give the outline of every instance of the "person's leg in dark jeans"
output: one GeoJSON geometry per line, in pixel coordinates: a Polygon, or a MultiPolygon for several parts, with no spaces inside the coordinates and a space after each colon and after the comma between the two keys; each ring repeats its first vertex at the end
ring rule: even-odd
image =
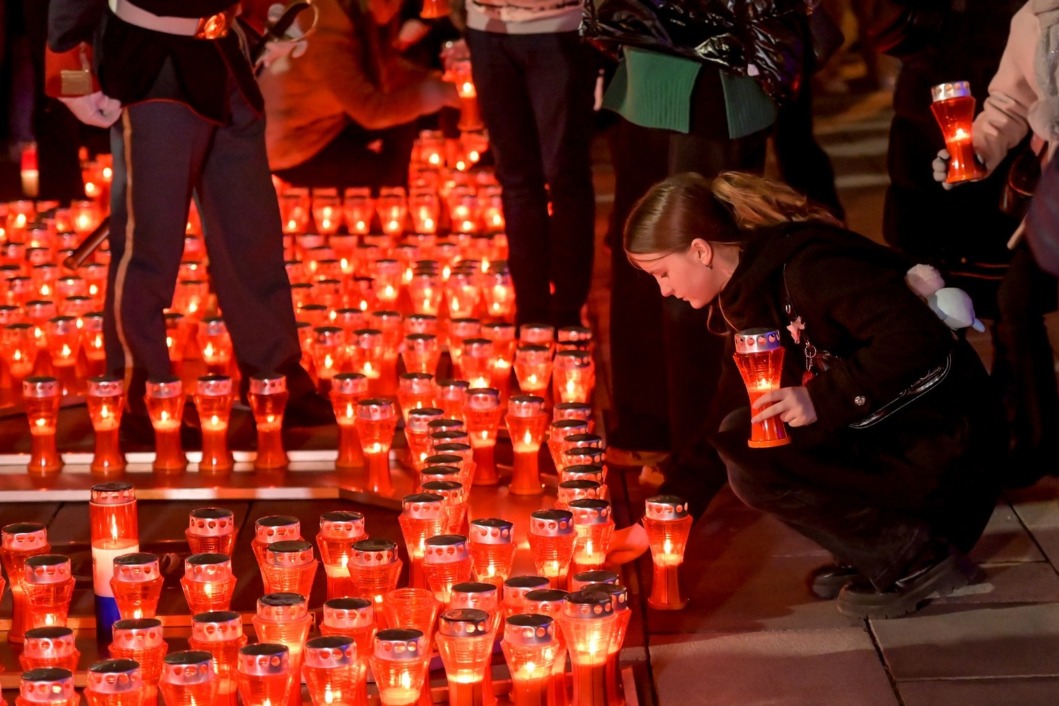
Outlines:
{"type": "Polygon", "coordinates": [[[498,179],[502,186],[510,254],[509,260],[518,304],[518,322],[545,321],[559,326],[580,324],[580,310],[587,297],[591,278],[594,205],[589,154],[592,125],[592,99],[595,76],[591,51],[580,43],[576,32],[530,35],[504,35],[469,30],[467,36],[482,115],[490,134],[498,179]],[[555,284],[555,297],[550,294],[550,283],[555,284]],[[552,207],[551,218],[548,212],[549,195],[552,207]]]}
{"type": "Polygon", "coordinates": [[[833,167],[829,157],[816,140],[813,131],[812,82],[807,80],[791,103],[780,108],[773,133],[774,147],[779,168],[784,181],[796,190],[806,195],[813,201],[829,209],[838,218],[844,221],[845,213],[837,194],[833,167]]]}
{"type": "Polygon", "coordinates": [[[638,126],[619,117],[609,132],[611,159],[615,173],[614,199],[607,241],[611,251],[610,330],[613,419],[607,434],[608,449],[649,451],[669,449],[668,410],[665,355],[661,322],[662,300],[658,286],[652,277],[630,264],[623,248],[622,236],[626,219],[633,205],[652,185],[665,177],[668,166],[668,134],[638,126]]]}
{"type": "Polygon", "coordinates": [[[516,295],[517,323],[550,322],[549,255],[547,236],[549,232],[548,199],[534,110],[526,84],[525,70],[520,57],[509,45],[510,36],[468,29],[466,40],[472,56],[473,78],[477,88],[481,113],[489,134],[498,180],[503,188],[502,197],[509,244],[509,263],[516,295]]]}
{"type": "Polygon", "coordinates": [[[1054,464],[1059,445],[1055,439],[1059,424],[1059,397],[1057,393],[1054,356],[1044,323],[1044,315],[1056,310],[1057,280],[1037,266],[1028,247],[1023,245],[1017,249],[999,289],[998,358],[1006,363],[1012,378],[1006,382],[1004,393],[1011,429],[1012,465],[1008,482],[1013,485],[1026,485],[1049,473],[1055,473],[1054,464]]]}
{"type": "Polygon", "coordinates": [[[534,110],[545,178],[548,185],[552,210],[549,234],[549,274],[555,288],[551,303],[551,321],[557,326],[581,325],[581,310],[587,300],[591,284],[594,246],[594,221],[595,207],[591,168],[591,143],[594,120],[593,105],[597,63],[594,51],[580,40],[577,31],[534,36],[515,36],[516,42],[526,40],[525,68],[529,94],[534,110]]]}

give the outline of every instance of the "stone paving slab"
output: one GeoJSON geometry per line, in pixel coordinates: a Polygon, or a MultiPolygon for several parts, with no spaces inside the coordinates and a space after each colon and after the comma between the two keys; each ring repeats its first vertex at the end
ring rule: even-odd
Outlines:
{"type": "Polygon", "coordinates": [[[774,631],[720,635],[708,638],[699,637],[651,646],[650,651],[659,704],[663,706],[708,704],[712,706],[813,706],[897,706],[897,701],[869,636],[862,628],[848,628],[833,630],[774,631]]]}
{"type": "Polygon", "coordinates": [[[1002,499],[995,508],[983,535],[971,553],[971,558],[980,563],[1033,562],[1044,561],[1044,556],[1031,535],[1027,530],[1015,509],[1002,499]]]}
{"type": "Polygon", "coordinates": [[[1059,603],[1014,606],[975,606],[943,605],[930,606],[913,617],[884,621],[873,621],[871,625],[887,665],[897,681],[916,679],[950,679],[976,677],[1059,676],[1059,603]]]}
{"type": "Polygon", "coordinates": [[[1035,540],[1050,562],[1054,565],[1059,564],[1059,501],[1059,479],[1048,478],[1027,489],[1016,491],[1009,491],[1007,494],[1016,513],[1021,521],[1031,533],[1035,540]]]}
{"type": "Polygon", "coordinates": [[[899,682],[898,689],[904,706],[1054,706],[1059,698],[1059,678],[1007,678],[1003,679],[978,679],[911,682],[899,682]]]}
{"type": "MultiPolygon", "coordinates": [[[[977,604],[1043,603],[1059,599],[1059,576],[1052,565],[1044,561],[1009,564],[988,564],[980,566],[985,576],[980,581],[960,589],[950,596],[935,601],[934,606],[977,604]]],[[[928,613],[933,609],[929,608],[925,609],[928,613]]]]}

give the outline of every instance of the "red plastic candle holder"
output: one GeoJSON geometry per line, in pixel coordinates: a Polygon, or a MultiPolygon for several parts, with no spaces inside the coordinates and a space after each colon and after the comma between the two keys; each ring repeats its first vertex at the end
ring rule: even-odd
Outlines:
{"type": "Polygon", "coordinates": [[[127,619],[155,618],[164,580],[161,574],[159,557],[155,554],[138,552],[119,556],[114,559],[114,571],[111,581],[111,586],[121,618],[127,619]]]}
{"type": "Polygon", "coordinates": [[[573,702],[579,706],[609,706],[606,684],[606,664],[617,623],[610,596],[601,592],[582,591],[568,595],[559,619],[566,646],[569,651],[573,667],[573,702]]]}
{"type": "Polygon", "coordinates": [[[43,668],[60,668],[75,672],[80,658],[80,653],[76,646],[73,631],[70,627],[55,627],[33,628],[25,631],[23,651],[19,657],[20,667],[25,671],[43,668]]]}
{"type": "Polygon", "coordinates": [[[59,408],[61,397],[61,387],[57,378],[41,376],[26,378],[22,384],[22,398],[29,425],[31,437],[31,450],[27,468],[29,473],[46,474],[61,470],[63,463],[57,448],[56,435],[59,408]]]}
{"type": "Polygon", "coordinates": [[[228,447],[228,435],[230,415],[233,402],[232,381],[230,377],[223,375],[209,375],[198,378],[193,398],[200,421],[202,440],[202,453],[198,471],[205,473],[226,473],[234,467],[234,459],[228,447]]]}
{"type": "Polygon", "coordinates": [[[427,675],[429,658],[428,641],[421,631],[410,629],[389,629],[379,631],[375,636],[373,653],[369,659],[379,693],[379,697],[383,706],[411,706],[418,701],[427,675]]]}
{"type": "Polygon", "coordinates": [[[465,421],[466,401],[470,383],[464,380],[439,380],[437,384],[436,401],[439,407],[443,410],[445,418],[450,420],[465,421]]]}
{"type": "Polygon", "coordinates": [[[510,574],[517,546],[514,541],[513,523],[499,518],[481,518],[470,521],[468,537],[474,575],[477,580],[499,587],[504,585],[510,574]]]}
{"type": "Polygon", "coordinates": [[[263,570],[265,562],[265,553],[267,546],[273,542],[302,539],[299,521],[297,517],[281,515],[272,515],[262,517],[255,521],[255,537],[251,544],[259,567],[262,571],[262,579],[264,583],[264,575],[263,570]]]}
{"type": "Polygon", "coordinates": [[[143,706],[146,695],[146,690],[139,664],[132,659],[111,659],[94,663],[87,672],[87,681],[84,694],[90,706],[143,706]]]}
{"type": "Polygon", "coordinates": [[[374,607],[372,601],[362,598],[339,598],[326,601],[323,608],[323,619],[320,629],[322,636],[340,636],[352,639],[356,646],[356,675],[357,687],[354,698],[349,703],[353,706],[367,706],[367,690],[366,686],[368,658],[372,652],[375,629],[374,607]]]}
{"type": "Polygon", "coordinates": [[[327,581],[327,598],[331,599],[351,595],[352,588],[349,566],[353,551],[353,546],[356,542],[367,538],[364,518],[361,513],[350,511],[332,511],[323,513],[320,518],[320,530],[316,538],[327,581]]]}
{"type": "Polygon", "coordinates": [[[19,687],[19,694],[15,700],[16,706],[39,706],[44,703],[53,706],[77,706],[81,700],[80,696],[75,692],[73,673],[69,669],[49,667],[50,668],[37,668],[25,671],[21,676],[19,687]]]}
{"type": "Polygon", "coordinates": [[[548,387],[553,371],[553,364],[552,351],[549,347],[541,345],[520,345],[515,351],[513,367],[520,389],[524,394],[542,396],[547,393],[548,387]]]}
{"type": "Polygon", "coordinates": [[[113,640],[109,648],[111,659],[133,661],[139,665],[143,684],[143,706],[152,706],[158,703],[158,682],[161,676],[163,661],[169,647],[163,638],[163,630],[160,619],[153,618],[137,620],[119,620],[113,624],[113,640]]]}
{"type": "Polygon", "coordinates": [[[537,510],[531,514],[530,523],[529,542],[538,574],[547,577],[553,588],[564,588],[573,554],[576,537],[572,514],[567,510],[537,510]]]}
{"type": "Polygon", "coordinates": [[[950,184],[979,180],[986,176],[986,171],[977,159],[972,139],[972,133],[976,101],[966,80],[935,85],[931,89],[931,109],[938,124],[941,129],[946,148],[950,156],[947,175],[945,181],[950,184]]]}
{"type": "Polygon", "coordinates": [[[357,402],[357,416],[355,424],[361,443],[368,470],[368,488],[373,492],[385,495],[393,494],[393,488],[389,465],[389,454],[397,422],[396,408],[392,400],[381,398],[374,398],[357,402]]]}
{"type": "Polygon", "coordinates": [[[444,533],[447,527],[448,517],[445,511],[445,502],[442,496],[430,493],[418,493],[405,496],[402,501],[402,512],[398,518],[410,563],[409,586],[416,588],[425,588],[427,584],[423,569],[423,560],[426,538],[444,533]]]}
{"type": "Polygon", "coordinates": [[[552,617],[539,614],[516,614],[507,619],[501,646],[510,672],[512,683],[511,695],[514,706],[548,706],[548,689],[555,663],[560,650],[556,634],[556,623],[552,617]]]}
{"type": "Polygon", "coordinates": [[[184,595],[192,615],[214,611],[228,611],[237,580],[232,571],[230,557],[224,554],[214,553],[192,554],[185,559],[185,570],[181,583],[184,595]]]}
{"type": "Polygon", "coordinates": [[[491,697],[486,701],[485,674],[491,657],[494,633],[490,626],[491,621],[489,615],[483,611],[471,609],[450,609],[440,615],[436,643],[445,668],[448,683],[449,703],[453,706],[483,706],[494,701],[491,697]]]}
{"type": "Polygon", "coordinates": [[[340,636],[323,636],[307,641],[303,671],[311,702],[315,706],[327,706],[333,704],[351,704],[356,702],[358,698],[357,690],[363,687],[359,682],[356,654],[356,644],[352,638],[340,636]]]}
{"type": "Polygon", "coordinates": [[[591,356],[588,352],[577,350],[560,351],[555,355],[553,370],[553,391],[555,399],[562,402],[571,402],[590,403],[594,389],[595,377],[594,363],[591,356]]]}
{"type": "Polygon", "coordinates": [[[313,619],[307,608],[307,599],[299,594],[289,593],[272,593],[264,596],[258,600],[256,613],[251,620],[258,639],[263,642],[283,645],[288,649],[292,685],[290,700],[290,705],[300,704],[300,675],[306,641],[313,619]]]}
{"type": "Polygon", "coordinates": [[[368,379],[360,373],[339,373],[331,379],[330,396],[339,432],[338,455],[335,462],[336,467],[342,469],[363,467],[365,463],[361,442],[356,428],[357,404],[368,395],[368,379]]]}
{"type": "Polygon", "coordinates": [[[22,583],[24,589],[28,622],[34,628],[51,627],[55,626],[64,627],[67,621],[75,582],[72,575],[70,557],[51,553],[28,557],[24,563],[22,583]]]}
{"type": "Polygon", "coordinates": [[[119,433],[120,423],[125,403],[125,391],[123,379],[116,376],[90,377],[86,390],[86,406],[94,433],[94,453],[90,468],[93,473],[102,474],[119,473],[126,468],[126,460],[120,448],[119,433]]]}
{"type": "Polygon", "coordinates": [[[506,421],[512,445],[514,464],[509,490],[514,495],[535,495],[543,492],[543,486],[540,479],[539,466],[540,449],[549,423],[549,417],[544,408],[545,400],[541,397],[529,395],[519,395],[509,399],[506,421]]]}
{"type": "Polygon", "coordinates": [[[189,514],[189,527],[184,531],[192,554],[218,553],[231,557],[236,539],[234,512],[225,508],[211,507],[193,509],[189,514]]]}
{"type": "Polygon", "coordinates": [[[212,706],[218,703],[218,677],[214,671],[212,664],[213,657],[210,652],[198,650],[186,650],[169,654],[164,658],[161,677],[159,681],[159,688],[166,706],[212,706]]]}
{"type": "Polygon", "coordinates": [[[284,645],[271,643],[261,643],[245,646],[239,650],[236,673],[237,689],[243,706],[282,706],[289,703],[292,689],[293,672],[288,648],[284,645]]]}
{"type": "Polygon", "coordinates": [[[471,559],[465,535],[444,534],[428,538],[425,543],[423,566],[427,581],[436,598],[443,604],[448,604],[453,585],[469,581],[471,577],[471,559]]]}
{"type": "Polygon", "coordinates": [[[411,410],[406,417],[406,423],[404,432],[413,469],[418,471],[422,469],[426,458],[430,453],[430,422],[442,418],[443,410],[436,407],[425,407],[411,410]]]}
{"type": "Polygon", "coordinates": [[[154,430],[156,451],[153,469],[160,473],[171,473],[184,471],[187,466],[187,459],[181,444],[180,431],[185,401],[181,379],[176,377],[153,378],[146,382],[146,400],[147,412],[154,430]]]}
{"type": "Polygon", "coordinates": [[[496,485],[499,481],[495,460],[495,449],[502,411],[499,399],[499,391],[494,388],[477,388],[468,391],[466,412],[467,418],[467,428],[470,438],[470,443],[473,448],[476,468],[473,485],[496,485]]]}
{"type": "Polygon", "coordinates": [[[678,570],[683,561],[686,546],[693,521],[685,502],[677,496],[661,495],[648,498],[646,502],[646,512],[643,523],[648,535],[653,561],[653,581],[648,603],[653,608],[663,610],[679,610],[686,606],[687,600],[681,595],[678,570]]]}
{"type": "Polygon", "coordinates": [[[581,572],[599,568],[604,564],[615,525],[612,516],[610,502],[598,499],[578,499],[570,502],[569,508],[573,516],[576,537],[572,566],[573,572],[581,572]]]}
{"type": "Polygon", "coordinates": [[[239,613],[230,611],[219,611],[196,614],[192,619],[191,634],[188,641],[191,649],[206,651],[212,655],[212,666],[217,676],[217,706],[235,706],[237,702],[236,682],[235,678],[240,649],[246,645],[247,637],[243,632],[242,618],[239,613]]]}
{"type": "Polygon", "coordinates": [[[110,626],[119,616],[111,585],[114,559],[121,555],[139,552],[138,517],[135,490],[131,483],[119,481],[94,484],[90,490],[89,514],[91,529],[91,549],[93,568],[93,587],[96,599],[97,636],[101,641],[110,642],[110,626]]]}
{"type": "Polygon", "coordinates": [[[377,608],[381,603],[385,594],[395,589],[403,562],[398,557],[396,543],[382,539],[368,539],[356,542],[353,546],[353,555],[351,565],[351,578],[354,590],[354,595],[369,598],[374,602],[377,608]]]}
{"type": "MultiPolygon", "coordinates": [[[[779,331],[766,329],[749,329],[736,333],[735,338],[735,362],[742,376],[750,398],[751,407],[763,394],[780,388],[783,369],[784,351],[779,331]]],[[[765,448],[785,445],[791,442],[785,425],[777,415],[760,422],[752,422],[748,444],[751,448],[765,448]]]]}
{"type": "Polygon", "coordinates": [[[280,374],[265,374],[251,377],[248,398],[254,417],[257,430],[257,452],[254,462],[255,469],[268,470],[287,467],[289,460],[283,446],[282,433],[283,416],[289,395],[287,389],[285,376],[280,374]]]}
{"type": "Polygon", "coordinates": [[[312,586],[319,563],[314,557],[312,544],[304,540],[291,540],[269,544],[266,548],[264,572],[264,586],[266,593],[295,593],[303,596],[307,599],[311,593],[312,586]]]}
{"type": "Polygon", "coordinates": [[[202,359],[209,373],[213,374],[226,375],[230,370],[233,352],[232,342],[224,320],[216,317],[200,320],[198,327],[198,338],[202,359]]]}

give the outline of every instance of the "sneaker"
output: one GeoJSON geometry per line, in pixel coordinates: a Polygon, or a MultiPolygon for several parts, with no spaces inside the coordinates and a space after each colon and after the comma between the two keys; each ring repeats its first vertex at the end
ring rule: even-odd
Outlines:
{"type": "Polygon", "coordinates": [[[807,582],[810,593],[815,597],[826,600],[833,599],[838,596],[842,588],[855,580],[863,577],[858,570],[845,562],[836,562],[819,566],[810,572],[807,582]]]}
{"type": "Polygon", "coordinates": [[[885,591],[879,591],[865,578],[855,580],[843,587],[838,595],[836,604],[839,612],[847,616],[865,619],[883,619],[896,618],[916,612],[924,602],[933,597],[943,597],[970,583],[978,569],[951,546],[940,550],[933,548],[927,551],[919,561],[913,563],[910,573],[897,581],[885,591]]]}

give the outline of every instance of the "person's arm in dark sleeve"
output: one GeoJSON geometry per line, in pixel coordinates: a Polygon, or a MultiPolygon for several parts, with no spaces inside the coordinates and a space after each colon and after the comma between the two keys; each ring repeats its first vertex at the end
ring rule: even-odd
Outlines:
{"type": "MultiPolygon", "coordinates": [[[[850,256],[807,249],[787,265],[786,280],[794,306],[810,327],[813,321],[825,321],[846,332],[856,345],[853,353],[833,361],[829,369],[806,383],[822,431],[836,429],[862,419],[893,399],[911,384],[944,361],[954,342],[954,335],[904,281],[904,273],[872,261],[869,256],[850,256]]],[[[812,330],[806,331],[812,341],[812,330]]]]}
{"type": "Polygon", "coordinates": [[[91,43],[95,32],[101,22],[106,0],[50,0],[48,16],[48,46],[55,52],[67,52],[83,42],[91,43]]]}

